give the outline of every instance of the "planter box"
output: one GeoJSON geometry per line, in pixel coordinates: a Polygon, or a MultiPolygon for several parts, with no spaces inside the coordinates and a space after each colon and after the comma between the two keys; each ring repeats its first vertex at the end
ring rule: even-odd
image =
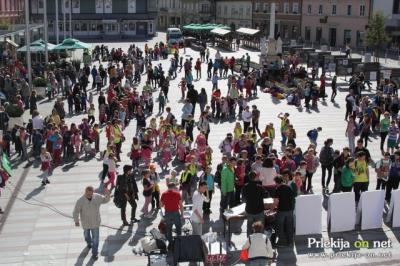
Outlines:
{"type": "Polygon", "coordinates": [[[8,129],[10,130],[16,125],[23,126],[24,121],[23,116],[19,117],[11,117],[9,118],[8,129]]]}

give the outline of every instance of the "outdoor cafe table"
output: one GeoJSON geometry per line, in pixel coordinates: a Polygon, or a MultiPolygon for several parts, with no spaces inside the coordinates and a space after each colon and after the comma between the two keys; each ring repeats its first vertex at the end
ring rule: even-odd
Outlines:
{"type": "MultiPolygon", "coordinates": [[[[224,236],[225,238],[226,236],[226,228],[228,231],[227,242],[227,246],[229,247],[231,243],[231,221],[235,221],[244,220],[246,219],[246,214],[245,210],[246,202],[225,211],[222,216],[224,224],[224,230],[223,228],[224,236]]],[[[273,198],[265,198],[264,201],[264,209],[266,210],[273,209],[274,207],[274,202],[273,198]]]]}

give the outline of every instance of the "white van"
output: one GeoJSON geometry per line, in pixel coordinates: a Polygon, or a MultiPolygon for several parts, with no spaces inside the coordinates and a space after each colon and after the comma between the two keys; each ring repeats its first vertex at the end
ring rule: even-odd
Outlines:
{"type": "Polygon", "coordinates": [[[178,44],[179,46],[183,46],[183,41],[184,43],[182,32],[179,28],[168,28],[167,31],[167,42],[169,45],[178,44]]]}

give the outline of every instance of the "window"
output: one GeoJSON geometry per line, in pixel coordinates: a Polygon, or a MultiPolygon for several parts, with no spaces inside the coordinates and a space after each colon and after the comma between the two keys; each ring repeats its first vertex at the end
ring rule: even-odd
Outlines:
{"type": "Polygon", "coordinates": [[[299,3],[293,3],[292,10],[292,11],[294,14],[298,14],[299,12],[299,3]]]}
{"type": "Polygon", "coordinates": [[[323,5],[319,5],[318,14],[321,15],[323,14],[323,5]]]}
{"type": "Polygon", "coordinates": [[[130,22],[129,25],[129,30],[131,31],[135,31],[136,29],[136,24],[134,22],[130,22]]]}
{"type": "Polygon", "coordinates": [[[87,31],[88,29],[87,25],[88,27],[87,23],[82,23],[81,27],[81,31],[87,31]]]}
{"type": "Polygon", "coordinates": [[[236,13],[235,8],[233,5],[231,8],[231,16],[234,16],[236,13]]]}
{"type": "Polygon", "coordinates": [[[275,7],[276,5],[275,10],[276,12],[280,12],[280,5],[281,4],[277,3],[276,3],[275,7]]]}
{"type": "Polygon", "coordinates": [[[221,9],[222,10],[221,6],[218,6],[217,10],[217,14],[220,15],[222,15],[221,9]]]}
{"type": "Polygon", "coordinates": [[[80,0],[73,0],[71,1],[72,7],[72,12],[75,13],[80,13],[80,0]]]}
{"type": "Polygon", "coordinates": [[[228,7],[226,6],[224,6],[224,15],[227,16],[228,12],[228,7]]]}
{"type": "Polygon", "coordinates": [[[357,31],[356,34],[356,44],[358,47],[363,46],[364,32],[357,31]]]}
{"type": "Polygon", "coordinates": [[[129,0],[128,3],[128,13],[136,13],[136,0],[129,0]]]}
{"type": "Polygon", "coordinates": [[[284,3],[284,13],[287,14],[289,13],[289,3],[284,3]]]}
{"type": "Polygon", "coordinates": [[[104,9],[104,2],[101,0],[96,0],[96,13],[98,14],[103,13],[104,9]]]}
{"type": "Polygon", "coordinates": [[[311,28],[308,26],[306,26],[305,29],[305,40],[307,41],[311,41],[311,28]]]}
{"type": "Polygon", "coordinates": [[[337,6],[335,5],[336,4],[332,5],[332,15],[336,15],[337,10],[337,6]]]}
{"type": "Polygon", "coordinates": [[[113,1],[111,0],[104,0],[104,7],[105,13],[112,13],[112,5],[113,1]]]}
{"type": "Polygon", "coordinates": [[[292,26],[292,29],[291,38],[296,38],[297,36],[298,27],[296,26],[292,26]]]}
{"type": "Polygon", "coordinates": [[[307,7],[307,14],[312,14],[312,6],[309,4],[307,7]]]}
{"type": "Polygon", "coordinates": [[[321,27],[317,27],[316,30],[316,36],[315,41],[318,43],[320,43],[322,38],[322,29],[321,27]]]}
{"type": "Polygon", "coordinates": [[[202,4],[201,7],[201,11],[202,13],[206,13],[210,12],[210,6],[206,4],[202,4]]]}
{"type": "MultiPolygon", "coordinates": [[[[36,14],[38,13],[37,8],[38,10],[38,4],[37,0],[32,0],[30,4],[31,4],[31,10],[32,14],[36,14]]],[[[0,7],[1,9],[1,5],[0,7]]],[[[5,8],[6,10],[6,7],[5,8]]]]}
{"type": "Polygon", "coordinates": [[[395,14],[399,14],[400,12],[400,0],[394,0],[393,5],[392,13],[395,14]]]}
{"type": "Polygon", "coordinates": [[[255,12],[259,12],[261,10],[260,5],[261,5],[258,1],[256,4],[255,2],[254,8],[255,12]]]}
{"type": "Polygon", "coordinates": [[[349,44],[351,41],[351,30],[344,30],[344,45],[349,44]]]}
{"type": "Polygon", "coordinates": [[[243,17],[244,11],[243,6],[240,6],[239,9],[239,16],[242,17],[243,17]]]}
{"type": "Polygon", "coordinates": [[[352,15],[352,7],[353,6],[349,5],[347,7],[347,15],[350,16],[352,15]]]}
{"type": "Polygon", "coordinates": [[[365,5],[360,5],[360,16],[365,16],[365,5]]]}
{"type": "Polygon", "coordinates": [[[265,12],[265,13],[270,11],[269,4],[268,3],[264,3],[263,11],[265,12]]]}
{"type": "Polygon", "coordinates": [[[283,38],[286,39],[289,37],[288,30],[288,25],[282,25],[281,31],[283,32],[283,38]]]}
{"type": "Polygon", "coordinates": [[[251,9],[249,6],[246,8],[246,16],[249,17],[250,17],[251,9]]]}

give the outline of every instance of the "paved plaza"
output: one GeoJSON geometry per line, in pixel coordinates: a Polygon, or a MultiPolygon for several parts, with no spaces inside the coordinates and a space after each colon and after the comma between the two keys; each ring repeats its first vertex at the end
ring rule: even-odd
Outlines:
{"type": "MultiPolygon", "coordinates": [[[[138,240],[159,223],[159,215],[153,220],[142,219],[140,223],[136,223],[131,227],[121,227],[120,210],[111,202],[102,206],[101,211],[103,227],[100,228],[100,254],[98,262],[91,261],[90,256],[85,248],[82,229],[75,226],[71,218],[74,204],[88,185],[99,187],[99,175],[102,169],[102,162],[98,154],[96,159],[86,160],[83,155],[79,161],[66,163],[56,168],[50,178],[51,184],[45,187],[40,186],[40,163],[36,161],[15,161],[14,172],[10,182],[0,199],[0,205],[7,211],[0,220],[0,265],[104,265],[108,264],[119,265],[147,265],[147,257],[135,255],[132,251],[138,240]]],[[[340,76],[338,84],[341,88],[338,93],[335,104],[328,101],[318,103],[318,110],[308,111],[287,105],[286,100],[279,101],[272,98],[270,94],[259,92],[258,97],[249,103],[257,105],[261,111],[260,128],[263,129],[267,123],[274,123],[277,135],[274,148],[279,148],[279,123],[278,114],[282,112],[290,112],[290,120],[297,132],[296,144],[304,150],[308,147],[309,141],[306,135],[308,130],[321,126],[324,130],[319,134],[317,151],[321,148],[324,140],[329,137],[334,139],[333,148],[339,150],[348,145],[345,135],[345,97],[347,93],[347,82],[340,76]]],[[[356,231],[331,235],[327,231],[327,212],[323,209],[323,235],[316,238],[341,237],[348,241],[363,240],[392,240],[392,249],[372,249],[350,250],[358,254],[377,253],[375,259],[362,254],[359,258],[329,258],[337,251],[331,248],[319,249],[307,249],[307,237],[297,238],[294,249],[284,248],[278,250],[276,265],[400,265],[400,232],[385,225],[379,230],[356,231]],[[379,257],[385,252],[391,254],[384,258],[379,257]]],[[[211,123],[210,145],[214,150],[212,163],[214,171],[221,158],[218,146],[228,132],[233,132],[234,122],[225,122],[211,123]]],[[[211,229],[216,232],[222,232],[222,225],[219,214],[220,193],[218,189],[212,200],[212,214],[206,223],[204,231],[211,229]]],[[[184,72],[171,82],[168,98],[171,100],[168,104],[179,121],[181,113],[180,90],[177,85],[184,72]]],[[[124,131],[127,140],[122,147],[121,162],[118,170],[122,172],[122,165],[132,163],[127,155],[130,150],[131,141],[136,131],[136,121],[133,120],[124,131]]],[[[246,240],[246,221],[233,226],[232,240],[239,251],[246,240]]],[[[211,92],[211,82],[206,80],[206,66],[202,65],[202,79],[194,82],[195,89],[205,88],[210,98],[211,92]]],[[[220,52],[224,55],[239,58],[248,51],[253,61],[258,61],[258,53],[241,49],[239,52],[220,52]]],[[[374,160],[380,159],[379,143],[378,139],[372,138],[373,142],[367,146],[374,160]]],[[[39,112],[44,115],[49,113],[54,103],[45,101],[39,103],[39,112]]],[[[314,193],[321,193],[320,167],[313,179],[314,193]]],[[[104,43],[111,49],[120,47],[126,52],[131,42],[122,43],[104,43]]],[[[66,118],[68,125],[72,122],[78,123],[85,115],[78,115],[66,118]]],[[[184,56],[198,59],[199,53],[187,48],[184,56]]],[[[165,40],[165,35],[160,34],[155,38],[148,41],[151,47],[158,41],[165,40]]],[[[218,83],[223,95],[227,93],[226,79],[218,83]]],[[[371,170],[372,176],[369,189],[374,189],[376,184],[375,171],[371,170]]],[[[238,259],[238,252],[233,252],[229,265],[233,265],[238,259]]],[[[105,149],[106,139],[103,132],[101,136],[101,150],[105,149]]],[[[161,60],[164,70],[169,68],[170,60],[161,60]]],[[[142,206],[145,200],[140,192],[138,207],[142,206]]],[[[164,178],[161,182],[161,191],[167,190],[164,178]]],[[[143,49],[145,41],[134,43],[143,49]]],[[[217,50],[210,48],[212,59],[217,50]]],[[[145,79],[142,75],[142,83],[138,88],[140,92],[145,79]]],[[[397,62],[389,60],[388,64],[396,65],[397,62]]],[[[195,117],[199,115],[199,107],[197,106],[195,117]]],[[[156,101],[154,108],[158,111],[158,105],[156,101]]],[[[93,47],[102,43],[92,43],[93,47]]],[[[97,94],[93,102],[97,103],[97,94]]],[[[331,92],[328,84],[327,93],[331,92]]],[[[138,184],[141,192],[142,186],[138,184]]]]}

